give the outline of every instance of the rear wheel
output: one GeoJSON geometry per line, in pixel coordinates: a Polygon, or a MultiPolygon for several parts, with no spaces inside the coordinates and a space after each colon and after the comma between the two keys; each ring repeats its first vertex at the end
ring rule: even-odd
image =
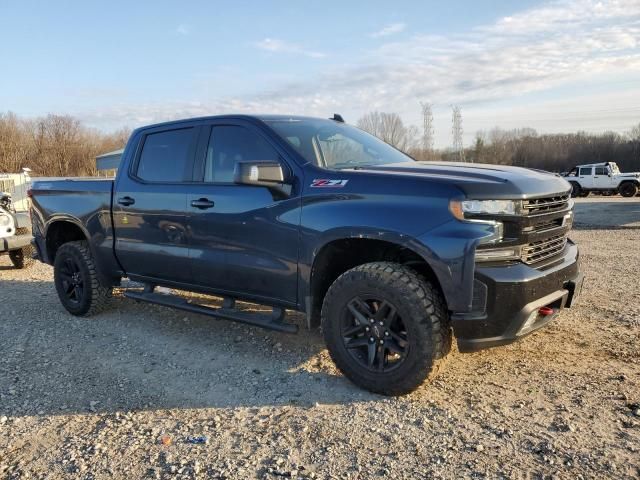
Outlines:
{"type": "Polygon", "coordinates": [[[322,326],[329,353],[340,370],[354,383],[370,391],[387,395],[401,395],[411,392],[423,383],[427,377],[435,375],[442,360],[451,349],[451,335],[448,312],[440,292],[431,284],[411,269],[399,264],[383,262],[363,264],[346,272],[333,283],[324,299],[322,310],[322,326]]]}
{"type": "Polygon", "coordinates": [[[619,190],[620,194],[624,197],[633,197],[638,194],[638,187],[635,183],[631,182],[625,182],[620,185],[619,190]]]}
{"type": "Polygon", "coordinates": [[[74,241],[61,245],[56,254],[54,264],[54,281],[59,298],[62,304],[69,313],[78,316],[89,316],[103,310],[111,296],[111,288],[101,284],[90,250],[86,241],[74,241]]]}

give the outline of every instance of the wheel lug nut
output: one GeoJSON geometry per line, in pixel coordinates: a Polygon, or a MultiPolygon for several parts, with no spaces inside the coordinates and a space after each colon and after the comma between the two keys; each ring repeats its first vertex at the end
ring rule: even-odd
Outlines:
{"type": "Polygon", "coordinates": [[[366,331],[368,332],[370,329],[369,327],[366,327],[365,330],[366,331]]]}
{"type": "Polygon", "coordinates": [[[375,341],[374,337],[370,337],[370,342],[374,342],[375,341]]]}
{"type": "Polygon", "coordinates": [[[384,340],[381,339],[379,342],[381,345],[384,344],[384,340]]]}
{"type": "Polygon", "coordinates": [[[387,331],[385,331],[385,336],[389,336],[389,332],[387,331]]]}
{"type": "Polygon", "coordinates": [[[374,319],[370,319],[370,323],[374,323],[374,319]]]}
{"type": "Polygon", "coordinates": [[[379,324],[381,326],[385,325],[384,324],[383,321],[380,321],[379,324]]]}

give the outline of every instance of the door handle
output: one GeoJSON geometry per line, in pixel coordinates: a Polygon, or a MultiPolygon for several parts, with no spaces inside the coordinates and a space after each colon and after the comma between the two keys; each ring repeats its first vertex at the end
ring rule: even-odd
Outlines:
{"type": "Polygon", "coordinates": [[[120,197],[117,202],[118,202],[118,204],[125,206],[129,206],[134,204],[136,200],[128,196],[124,196],[126,197],[120,197]]]}
{"type": "Polygon", "coordinates": [[[197,208],[202,209],[206,209],[211,208],[215,205],[214,202],[206,198],[199,198],[201,199],[191,201],[191,206],[197,208]]]}

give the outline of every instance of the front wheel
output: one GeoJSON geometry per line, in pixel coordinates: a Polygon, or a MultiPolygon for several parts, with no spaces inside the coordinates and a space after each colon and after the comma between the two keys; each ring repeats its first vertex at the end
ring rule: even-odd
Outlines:
{"type": "Polygon", "coordinates": [[[451,335],[448,312],[441,294],[434,286],[408,267],[398,264],[386,262],[376,262],[358,266],[344,273],[330,287],[325,297],[322,308],[322,325],[324,337],[330,354],[337,367],[354,383],[370,391],[387,395],[402,395],[415,390],[430,376],[435,375],[442,360],[451,349],[451,335]]]}
{"type": "Polygon", "coordinates": [[[70,313],[77,316],[89,316],[98,312],[104,308],[111,297],[111,288],[103,285],[100,281],[87,241],[74,241],[62,245],[58,250],[55,256],[54,267],[54,282],[60,300],[65,309],[70,313]]]}
{"type": "Polygon", "coordinates": [[[572,187],[571,196],[573,197],[577,197],[581,195],[581,186],[576,182],[570,182],[572,187]]]}

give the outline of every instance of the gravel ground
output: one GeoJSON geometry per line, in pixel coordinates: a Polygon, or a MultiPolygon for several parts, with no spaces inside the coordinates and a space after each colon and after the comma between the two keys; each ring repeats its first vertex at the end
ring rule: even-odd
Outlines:
{"type": "Polygon", "coordinates": [[[54,291],[51,267],[40,264],[25,272],[11,269],[7,257],[0,257],[0,478],[235,478],[579,478],[638,478],[640,474],[640,290],[640,199],[590,198],[578,201],[574,238],[580,245],[587,280],[578,306],[562,313],[553,324],[513,345],[471,354],[452,353],[439,378],[407,397],[390,399],[360,391],[341,376],[330,361],[318,331],[288,336],[115,298],[112,310],[90,319],[76,319],[62,310],[54,291]]]}

